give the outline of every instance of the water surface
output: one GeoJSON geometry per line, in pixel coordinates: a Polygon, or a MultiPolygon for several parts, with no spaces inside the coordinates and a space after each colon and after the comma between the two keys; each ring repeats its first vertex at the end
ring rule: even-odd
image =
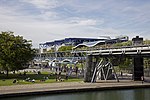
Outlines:
{"type": "Polygon", "coordinates": [[[5,98],[1,99],[0,100],[150,100],[150,88],[147,89],[139,89],[123,90],[107,90],[103,91],[89,92],[72,93],[60,94],[50,95],[52,94],[43,95],[25,96],[9,98],[5,98]]]}

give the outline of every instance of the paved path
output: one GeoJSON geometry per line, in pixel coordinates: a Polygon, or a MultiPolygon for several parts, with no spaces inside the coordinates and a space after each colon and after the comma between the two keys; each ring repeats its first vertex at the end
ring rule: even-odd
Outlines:
{"type": "Polygon", "coordinates": [[[92,83],[76,82],[67,82],[51,83],[38,84],[22,85],[5,86],[0,86],[0,97],[2,97],[6,95],[6,96],[9,95],[18,94],[33,93],[49,91],[49,92],[64,91],[64,90],[66,91],[73,90],[71,91],[76,90],[76,91],[79,90],[87,90],[94,89],[92,90],[97,89],[102,89],[113,88],[111,89],[120,88],[127,88],[144,87],[150,87],[150,83],[146,83],[142,84],[141,82],[136,82],[129,80],[123,80],[119,82],[113,81],[100,81],[96,83],[92,83]]]}

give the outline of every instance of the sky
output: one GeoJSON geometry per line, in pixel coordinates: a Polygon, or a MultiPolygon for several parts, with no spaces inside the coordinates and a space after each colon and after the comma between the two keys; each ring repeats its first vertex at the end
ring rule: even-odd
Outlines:
{"type": "Polygon", "coordinates": [[[138,35],[146,39],[150,39],[150,0],[0,0],[0,31],[12,31],[16,35],[24,36],[23,37],[28,40],[32,40],[33,47],[38,48],[39,44],[52,41],[61,39],[74,37],[97,38],[100,36],[109,36],[113,38],[117,36],[126,35],[131,39],[138,35]]]}

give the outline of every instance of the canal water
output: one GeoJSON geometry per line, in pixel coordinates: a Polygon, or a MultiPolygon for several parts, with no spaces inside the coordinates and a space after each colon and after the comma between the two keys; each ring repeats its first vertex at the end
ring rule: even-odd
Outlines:
{"type": "Polygon", "coordinates": [[[90,92],[86,92],[72,93],[60,94],[46,95],[30,96],[13,97],[11,98],[0,98],[0,100],[150,100],[150,88],[148,89],[139,89],[123,90],[108,90],[102,91],[90,92]]]}

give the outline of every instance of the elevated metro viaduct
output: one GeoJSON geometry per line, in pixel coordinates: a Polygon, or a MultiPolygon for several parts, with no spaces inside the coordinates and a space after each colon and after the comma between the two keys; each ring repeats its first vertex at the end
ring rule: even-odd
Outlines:
{"type": "Polygon", "coordinates": [[[144,70],[143,62],[143,58],[148,57],[149,59],[150,55],[150,46],[132,46],[134,47],[118,48],[106,49],[90,51],[85,51],[88,53],[87,56],[86,63],[86,67],[84,81],[87,82],[91,82],[93,76],[94,70],[98,63],[100,58],[107,59],[115,58],[116,61],[114,62],[118,62],[119,58],[123,58],[128,57],[133,59],[133,67],[134,65],[133,72],[133,80],[136,81],[140,81],[142,76],[144,77],[144,73],[143,68],[144,70]]]}
{"type": "MultiPolygon", "coordinates": [[[[84,54],[88,55],[84,58],[84,56],[80,57],[86,59],[86,65],[85,76],[84,81],[87,82],[91,82],[94,76],[94,69],[96,69],[98,62],[100,65],[100,60],[98,60],[103,58],[105,60],[104,63],[107,62],[108,62],[107,59],[113,66],[113,62],[111,62],[110,61],[112,61],[108,59],[115,58],[117,63],[118,63],[117,59],[128,57],[133,59],[133,64],[134,68],[133,73],[133,80],[137,81],[140,80],[141,80],[141,76],[144,76],[143,68],[144,70],[143,62],[143,58],[146,57],[150,58],[150,46],[148,45],[143,45],[143,38],[139,38],[137,35],[137,37],[132,39],[133,43],[133,46],[126,47],[114,48],[100,48],[96,50],[91,50],[79,51],[75,51],[69,52],[69,54],[65,52],[56,52],[49,54],[42,54],[43,56],[42,58],[44,59],[49,58],[47,59],[53,58],[51,59],[58,58],[61,60],[66,59],[66,57],[69,57],[73,61],[72,57],[76,55],[73,54],[79,54],[77,55],[84,54]]],[[[41,54],[40,53],[40,57],[37,58],[41,58],[41,54]]]]}
{"type": "Polygon", "coordinates": [[[84,81],[87,82],[91,82],[93,76],[94,70],[97,66],[97,65],[100,61],[100,59],[109,59],[113,59],[112,63],[111,60],[110,61],[112,64],[113,66],[115,61],[115,63],[120,63],[120,61],[118,61],[122,58],[126,58],[127,57],[131,59],[132,59],[133,65],[133,80],[137,81],[141,80],[141,76],[144,76],[143,69],[144,69],[143,62],[143,58],[149,58],[150,56],[150,46],[148,45],[142,45],[140,46],[130,46],[126,47],[112,48],[105,48],[94,50],[77,51],[67,52],[57,52],[57,56],[56,58],[55,53],[47,53],[49,54],[43,53],[42,56],[38,56],[37,59],[39,58],[45,60],[47,59],[52,60],[57,59],[61,61],[65,60],[66,59],[70,59],[70,61],[75,62],[82,59],[82,60],[86,60],[86,67],[84,81]]]}

